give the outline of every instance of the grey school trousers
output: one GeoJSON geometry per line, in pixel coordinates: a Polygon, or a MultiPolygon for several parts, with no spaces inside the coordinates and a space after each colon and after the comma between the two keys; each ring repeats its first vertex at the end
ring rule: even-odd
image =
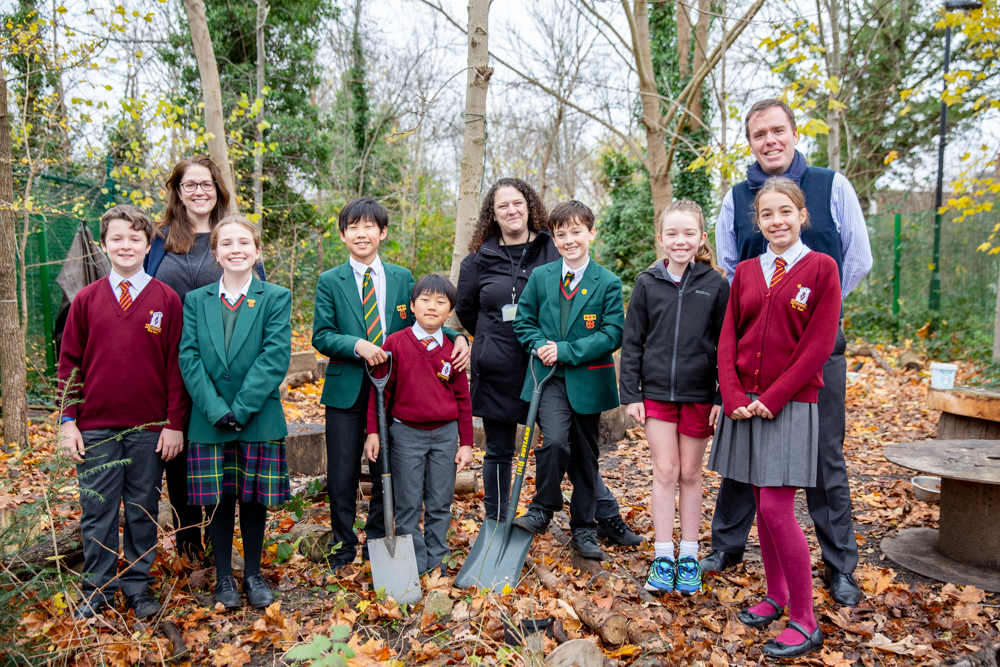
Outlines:
{"type": "Polygon", "coordinates": [[[97,429],[82,432],[85,448],[84,463],[77,465],[82,511],[81,524],[85,565],[85,575],[82,586],[84,595],[96,607],[110,602],[119,586],[126,597],[147,592],[151,579],[149,572],[156,556],[158,507],[164,464],[156,449],[160,432],[134,431],[115,439],[123,430],[97,429]],[[123,501],[125,521],[123,540],[125,569],[118,575],[119,532],[119,509],[123,501]],[[128,459],[128,464],[106,465],[128,459]]]}
{"type": "Polygon", "coordinates": [[[396,535],[412,535],[418,570],[422,574],[439,565],[449,553],[447,534],[450,525],[457,467],[455,461],[458,449],[458,422],[451,422],[433,430],[417,429],[395,421],[390,424],[390,458],[393,483],[396,535]],[[422,513],[424,522],[423,533],[419,525],[422,513]]]}

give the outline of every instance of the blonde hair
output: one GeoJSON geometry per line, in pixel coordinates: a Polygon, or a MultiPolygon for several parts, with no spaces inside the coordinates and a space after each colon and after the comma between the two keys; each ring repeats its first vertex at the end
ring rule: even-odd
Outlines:
{"type": "Polygon", "coordinates": [[[210,237],[210,247],[213,253],[217,250],[219,231],[224,225],[235,224],[250,232],[257,250],[260,251],[262,247],[262,239],[260,230],[256,226],[256,225],[243,216],[237,215],[230,215],[220,220],[216,226],[212,229],[210,237]]]}
{"type": "Polygon", "coordinates": [[[754,224],[758,226],[757,219],[761,199],[764,194],[775,192],[787,196],[798,211],[805,211],[801,226],[802,230],[810,226],[809,216],[804,193],[798,185],[786,177],[776,176],[768,179],[754,197],[754,224]]]}
{"type": "MultiPolygon", "coordinates": [[[[705,234],[705,223],[702,208],[694,201],[683,199],[670,204],[661,214],[657,232],[661,235],[663,225],[667,217],[673,213],[683,213],[689,215],[697,221],[701,235],[705,234]]],[[[708,263],[710,267],[724,276],[724,271],[715,263],[713,251],[707,239],[699,246],[694,261],[708,263]]]]}

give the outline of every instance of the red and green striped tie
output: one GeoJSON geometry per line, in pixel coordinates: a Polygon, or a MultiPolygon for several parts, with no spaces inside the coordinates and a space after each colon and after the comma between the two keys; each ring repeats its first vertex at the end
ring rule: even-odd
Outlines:
{"type": "Polygon", "coordinates": [[[382,326],[377,305],[377,299],[374,281],[371,275],[371,268],[368,268],[365,272],[362,291],[365,295],[362,302],[363,306],[367,340],[377,345],[381,345],[384,332],[382,326]]]}

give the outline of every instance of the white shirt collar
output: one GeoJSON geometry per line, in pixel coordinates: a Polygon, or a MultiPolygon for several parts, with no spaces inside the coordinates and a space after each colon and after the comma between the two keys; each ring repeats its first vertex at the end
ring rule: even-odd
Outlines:
{"type": "Polygon", "coordinates": [[[425,331],[416,321],[411,327],[415,336],[418,341],[430,337],[431,337],[442,347],[444,338],[442,329],[438,327],[437,331],[432,334],[425,331]]]}
{"type": "Polygon", "coordinates": [[[372,262],[370,266],[364,264],[356,260],[352,257],[349,258],[350,265],[355,272],[360,275],[363,276],[368,269],[371,268],[373,273],[377,276],[381,276],[383,271],[383,266],[380,257],[376,254],[375,258],[372,262]]]}
{"type": "Polygon", "coordinates": [[[139,291],[152,279],[141,267],[138,272],[128,278],[124,278],[112,269],[109,275],[109,280],[113,288],[118,288],[121,282],[125,280],[129,281],[131,287],[139,291]]]}
{"type": "MultiPolygon", "coordinates": [[[[807,253],[810,249],[804,244],[800,238],[796,243],[791,246],[780,256],[786,261],[786,271],[807,253]]],[[[770,244],[767,244],[765,254],[761,257],[772,267],[779,256],[771,249],[770,244]]]]}
{"type": "Polygon", "coordinates": [[[568,271],[573,271],[574,276],[570,284],[570,291],[573,291],[578,286],[584,275],[589,265],[590,259],[589,255],[588,255],[584,264],[580,267],[576,269],[571,269],[563,258],[562,262],[560,279],[560,283],[562,283],[568,271]]]}
{"type": "Polygon", "coordinates": [[[230,293],[226,288],[224,282],[224,276],[220,278],[219,287],[219,295],[226,298],[231,304],[238,300],[240,296],[244,296],[247,294],[253,279],[252,272],[243,286],[237,293],[230,293]]]}

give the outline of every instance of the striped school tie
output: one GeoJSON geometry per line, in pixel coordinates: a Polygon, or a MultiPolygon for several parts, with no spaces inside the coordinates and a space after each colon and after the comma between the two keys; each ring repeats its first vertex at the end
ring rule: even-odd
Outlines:
{"type": "Polygon", "coordinates": [[[126,280],[119,283],[120,291],[119,304],[123,310],[127,310],[132,304],[132,299],[130,293],[130,282],[126,280]]]}
{"type": "Polygon", "coordinates": [[[563,286],[565,290],[569,290],[573,279],[575,275],[573,271],[568,271],[565,276],[563,286]]]}
{"type": "Polygon", "coordinates": [[[433,337],[427,337],[419,341],[426,349],[431,350],[435,349],[438,345],[436,341],[433,337]]]}
{"type": "Polygon", "coordinates": [[[363,291],[365,295],[363,299],[364,318],[366,329],[367,340],[377,345],[381,345],[383,334],[383,330],[381,321],[379,316],[375,286],[371,274],[371,270],[369,267],[364,274],[363,291]]]}
{"type": "Polygon", "coordinates": [[[786,260],[782,257],[778,257],[775,262],[775,269],[768,288],[773,288],[783,277],[785,273],[786,260]]]}

